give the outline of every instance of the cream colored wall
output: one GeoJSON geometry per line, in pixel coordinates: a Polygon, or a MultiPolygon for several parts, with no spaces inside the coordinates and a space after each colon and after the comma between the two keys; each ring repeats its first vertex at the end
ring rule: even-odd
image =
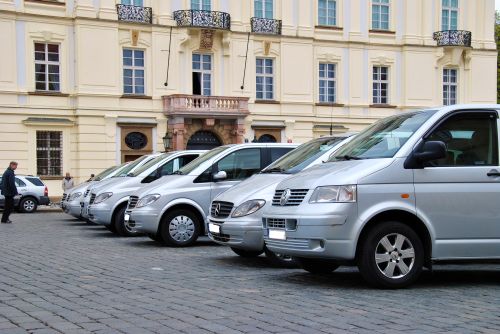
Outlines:
{"type": "MultiPolygon", "coordinates": [[[[313,129],[314,125],[328,125],[331,121],[356,132],[379,118],[410,109],[440,105],[442,97],[442,68],[451,66],[459,69],[459,103],[494,103],[496,99],[496,45],[494,39],[494,0],[460,0],[459,29],[472,31],[473,49],[455,58],[436,46],[431,34],[440,29],[440,0],[391,0],[391,27],[394,34],[370,33],[370,0],[338,0],[338,30],[317,28],[317,0],[275,0],[275,17],[283,20],[283,36],[250,35],[245,88],[241,90],[247,40],[253,9],[253,1],[213,0],[212,9],[231,12],[231,32],[217,32],[212,53],[214,57],[213,95],[249,96],[251,115],[246,119],[247,137],[252,140],[252,121],[284,121],[283,137],[300,143],[325,132],[313,129]],[[280,104],[255,104],[255,58],[262,56],[275,58],[275,95],[280,104]],[[343,105],[334,107],[318,106],[318,68],[320,60],[337,64],[337,103],[343,105]],[[373,65],[390,66],[390,103],[396,108],[371,108],[371,69],[373,65]],[[265,42],[271,42],[270,52],[265,54],[265,42]]],[[[119,129],[117,118],[153,120],[157,122],[155,150],[163,150],[162,139],[168,125],[162,110],[161,96],[178,93],[191,94],[191,54],[198,49],[198,29],[176,28],[172,16],[173,9],[189,9],[189,0],[145,0],[145,5],[153,7],[153,25],[118,22],[115,7],[119,0],[65,0],[65,6],[10,0],[0,0],[0,43],[7,51],[0,54],[0,166],[13,159],[20,160],[20,173],[36,173],[34,133],[38,129],[62,129],[64,136],[64,170],[72,173],[79,181],[117,162],[119,129]],[[58,43],[61,47],[61,92],[69,96],[40,96],[28,94],[34,91],[34,66],[33,45],[35,41],[58,43]],[[122,98],[122,51],[124,47],[144,49],[146,54],[146,93],[151,99],[122,98]],[[22,121],[31,116],[64,118],[74,122],[71,127],[25,125],[22,121]],[[173,26],[169,86],[165,87],[170,26],[173,26]],[[133,45],[132,31],[140,32],[137,45],[133,45]]],[[[59,181],[50,181],[50,194],[60,194],[59,181]]]]}

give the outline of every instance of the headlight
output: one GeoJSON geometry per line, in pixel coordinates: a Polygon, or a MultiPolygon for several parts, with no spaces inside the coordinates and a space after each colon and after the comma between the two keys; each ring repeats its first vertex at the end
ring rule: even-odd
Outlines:
{"type": "Polygon", "coordinates": [[[99,194],[95,199],[93,204],[98,204],[105,201],[110,198],[113,194],[112,192],[107,192],[105,193],[99,194]]]}
{"type": "Polygon", "coordinates": [[[246,202],[245,202],[238,206],[234,211],[231,216],[231,217],[236,218],[245,216],[254,213],[260,209],[265,205],[266,201],[264,200],[251,200],[246,202]]]}
{"type": "Polygon", "coordinates": [[[136,208],[144,207],[149,205],[153,203],[160,198],[161,195],[157,194],[151,194],[143,197],[137,202],[136,208]]]}
{"type": "Polygon", "coordinates": [[[81,192],[77,192],[75,193],[70,195],[69,200],[70,201],[72,201],[78,199],[82,194],[81,192]]]}
{"type": "Polygon", "coordinates": [[[309,203],[351,203],[356,202],[357,198],[357,189],[356,185],[346,185],[342,186],[331,186],[317,187],[310,198],[309,203]]]}

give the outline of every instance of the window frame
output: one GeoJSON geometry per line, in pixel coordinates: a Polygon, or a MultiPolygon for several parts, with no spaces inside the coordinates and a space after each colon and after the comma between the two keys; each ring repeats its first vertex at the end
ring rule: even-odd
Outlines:
{"type": "Polygon", "coordinates": [[[124,5],[126,5],[138,7],[144,7],[144,0],[121,0],[121,4],[124,5]],[[140,2],[140,4],[136,4],[135,2],[140,2]]]}
{"type": "Polygon", "coordinates": [[[445,31],[456,30],[458,29],[459,21],[459,16],[460,12],[459,1],[457,0],[457,6],[452,8],[451,3],[452,0],[441,0],[441,30],[445,31]],[[451,22],[451,14],[452,12],[456,12],[456,27],[453,28],[451,22]],[[447,11],[448,15],[447,22],[445,22],[443,13],[447,11]],[[448,1],[449,5],[447,6],[444,5],[444,1],[448,1]]]}
{"type": "Polygon", "coordinates": [[[450,105],[458,104],[458,96],[459,80],[458,75],[459,77],[459,72],[457,68],[443,68],[442,75],[442,97],[443,105],[447,106],[450,105]],[[451,92],[451,88],[455,88],[455,95],[453,103],[449,94],[451,92]],[[451,78],[450,74],[451,70],[455,72],[455,81],[453,82],[449,80],[451,78]],[[448,89],[448,95],[446,98],[445,94],[445,90],[446,86],[448,89]],[[444,76],[446,71],[448,71],[448,75],[444,76]],[[448,81],[444,81],[446,77],[448,78],[448,81]]]}
{"type": "Polygon", "coordinates": [[[275,75],[275,59],[270,57],[256,57],[256,87],[255,85],[256,91],[256,100],[261,101],[276,101],[275,93],[276,89],[275,88],[276,84],[275,75]],[[272,82],[272,88],[269,92],[266,87],[267,85],[266,81],[267,78],[271,78],[272,82]],[[271,60],[271,67],[272,73],[268,74],[265,69],[267,68],[266,61],[271,60]],[[262,86],[263,90],[261,91],[258,90],[257,87],[259,85],[257,81],[259,77],[263,78],[262,82],[262,86]],[[263,61],[261,68],[263,69],[262,73],[258,73],[258,66],[257,64],[259,60],[263,61]],[[260,91],[263,97],[259,98],[258,95],[260,91]],[[271,98],[268,98],[267,95],[270,91],[271,95],[271,98]]]}
{"type": "Polygon", "coordinates": [[[390,67],[385,65],[372,65],[372,101],[373,105],[389,105],[390,101],[390,67]],[[378,77],[377,79],[374,78],[376,74],[375,71],[376,68],[380,69],[385,68],[386,70],[386,80],[381,80],[382,72],[377,73],[378,77]],[[385,92],[386,91],[385,97],[382,94],[382,84],[386,84],[385,92]],[[380,92],[380,95],[373,94],[375,91],[380,92]],[[384,97],[386,102],[383,102],[384,97]]]}
{"type": "Polygon", "coordinates": [[[33,47],[34,63],[35,67],[34,70],[34,75],[35,91],[40,92],[61,92],[61,43],[54,43],[34,41],[33,47]],[[51,82],[58,85],[58,89],[50,89],[50,85],[51,81],[49,79],[51,74],[57,74],[55,73],[49,73],[49,66],[57,66],[58,70],[57,75],[60,80],[51,82]],[[57,46],[57,51],[58,61],[49,61],[49,53],[48,49],[49,45],[57,46]],[[36,57],[37,52],[36,49],[37,44],[45,46],[43,52],[44,56],[44,60],[37,60],[36,57]],[[37,73],[43,73],[36,70],[37,65],[41,65],[45,66],[44,77],[44,81],[38,81],[37,78],[37,73]],[[44,89],[38,89],[37,84],[38,82],[42,83],[43,82],[45,87],[44,89]]]}
{"type": "Polygon", "coordinates": [[[135,96],[145,96],[147,87],[146,86],[146,50],[137,48],[124,47],[122,50],[122,78],[123,82],[122,87],[124,95],[135,96]],[[137,93],[136,89],[137,89],[138,85],[136,85],[136,72],[142,70],[143,72],[143,93],[137,93]],[[125,86],[131,86],[125,84],[125,70],[132,70],[132,92],[126,92],[125,86]],[[143,66],[136,66],[135,63],[136,58],[135,56],[136,52],[143,52],[143,66]],[[132,65],[125,65],[125,57],[124,53],[127,49],[127,51],[132,51],[132,65]]]}
{"type": "Polygon", "coordinates": [[[254,17],[258,18],[267,19],[274,19],[275,15],[275,4],[274,0],[254,0],[253,3],[254,9],[253,11],[254,17]],[[261,2],[261,7],[262,9],[260,13],[258,13],[257,8],[257,2],[261,2]],[[268,12],[268,6],[272,7],[271,8],[270,12],[272,16],[268,17],[267,17],[266,13],[268,12]]]}
{"type": "Polygon", "coordinates": [[[338,9],[339,9],[337,0],[318,0],[317,3],[318,8],[317,13],[317,21],[319,26],[324,26],[337,27],[338,25],[338,9]],[[328,14],[330,8],[328,3],[333,2],[334,10],[333,24],[330,24],[329,21],[330,18],[328,14]],[[320,3],[321,1],[325,1],[325,13],[324,17],[326,21],[325,22],[321,22],[321,8],[320,3]]]}
{"type": "Polygon", "coordinates": [[[338,64],[334,62],[329,62],[319,61],[318,72],[318,102],[322,104],[333,104],[337,103],[337,74],[338,64]],[[333,82],[333,98],[330,102],[328,91],[328,85],[325,86],[326,91],[325,95],[327,99],[322,101],[322,93],[321,82],[323,81],[326,83],[333,82]],[[328,76],[321,78],[321,68],[322,64],[326,66],[325,74],[327,74],[329,70],[328,67],[333,65],[333,78],[328,78],[328,76]]]}
{"type": "MultiPolygon", "coordinates": [[[[193,52],[191,59],[191,65],[192,73],[200,73],[201,75],[200,90],[201,88],[201,96],[213,96],[213,89],[214,85],[213,81],[214,75],[213,71],[214,69],[214,55],[210,53],[193,52]],[[206,74],[210,75],[210,84],[208,88],[210,93],[207,95],[204,93],[206,88],[204,82],[205,84],[204,75],[206,74]],[[204,56],[210,56],[210,70],[204,70],[203,65],[207,62],[204,62],[204,56]],[[200,68],[195,70],[194,66],[194,62],[195,64],[194,58],[195,54],[200,56],[200,68]]],[[[194,94],[194,88],[193,90],[193,96],[194,94]]],[[[192,85],[193,87],[193,82],[192,85]]]]}
{"type": "Polygon", "coordinates": [[[35,137],[35,141],[36,163],[37,175],[42,176],[52,177],[57,176],[57,177],[62,176],[63,172],[64,163],[63,158],[63,150],[64,146],[63,139],[64,141],[63,131],[45,130],[37,130],[35,133],[36,139],[35,137]],[[48,147],[39,147],[38,142],[38,133],[48,133],[46,134],[54,133],[58,133],[60,137],[59,138],[59,143],[60,143],[59,147],[51,147],[49,142],[50,142],[50,138],[44,140],[48,140],[48,147]],[[48,152],[45,158],[47,161],[47,174],[41,173],[39,162],[38,152],[48,152]],[[60,166],[52,166],[52,158],[50,152],[54,151],[59,152],[59,156],[60,166]],[[51,174],[50,171],[53,168],[60,168],[60,174],[51,174]]]}
{"type": "Polygon", "coordinates": [[[190,6],[191,10],[212,11],[212,5],[211,0],[191,0],[190,2],[190,6]]]}
{"type": "Polygon", "coordinates": [[[391,0],[387,0],[387,2],[384,1],[386,0],[372,0],[371,11],[371,29],[377,31],[390,31],[391,27],[391,0]],[[383,6],[387,8],[387,27],[383,27],[382,24],[386,22],[382,20],[382,10],[383,6]],[[374,18],[375,8],[378,8],[378,18],[375,20],[374,18]],[[377,23],[378,27],[375,26],[375,23],[377,23]]]}

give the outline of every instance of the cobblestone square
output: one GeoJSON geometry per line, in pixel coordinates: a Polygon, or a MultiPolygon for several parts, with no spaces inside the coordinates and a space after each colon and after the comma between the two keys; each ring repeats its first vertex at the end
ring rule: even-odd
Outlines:
{"type": "Polygon", "coordinates": [[[264,257],[250,260],[237,257],[231,250],[212,244],[205,238],[194,247],[179,249],[162,247],[145,237],[124,239],[115,236],[102,227],[77,221],[61,213],[42,212],[29,215],[13,214],[14,225],[0,225],[0,333],[329,333],[498,333],[500,326],[500,265],[437,266],[433,273],[425,272],[420,281],[409,289],[394,291],[369,289],[354,268],[342,268],[330,275],[316,277],[298,269],[279,269],[268,265],[264,257]]]}

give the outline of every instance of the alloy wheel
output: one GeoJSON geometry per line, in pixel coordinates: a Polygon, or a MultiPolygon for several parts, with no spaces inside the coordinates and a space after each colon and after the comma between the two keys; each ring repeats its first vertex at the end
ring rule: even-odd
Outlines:
{"type": "Polygon", "coordinates": [[[376,264],[380,272],[386,277],[393,279],[398,279],[406,276],[411,270],[415,262],[415,251],[413,245],[407,237],[399,233],[393,233],[385,236],[380,240],[375,250],[375,258],[376,264]]]}

